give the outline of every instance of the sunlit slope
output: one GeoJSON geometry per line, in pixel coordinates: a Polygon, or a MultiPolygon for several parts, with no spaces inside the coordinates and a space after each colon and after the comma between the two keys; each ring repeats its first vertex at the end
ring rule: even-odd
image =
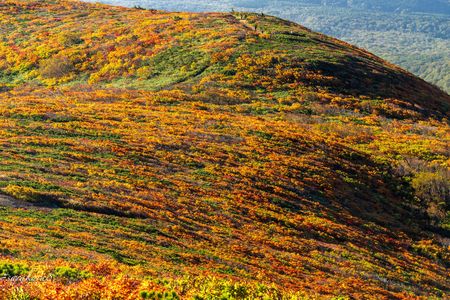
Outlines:
{"type": "Polygon", "coordinates": [[[60,1],[8,1],[0,4],[3,43],[0,49],[2,85],[0,96],[0,204],[8,206],[0,209],[0,274],[8,278],[18,275],[52,279],[16,285],[7,280],[0,282],[0,299],[26,295],[40,299],[128,299],[182,298],[187,299],[296,299],[345,297],[383,299],[403,299],[433,296],[442,297],[449,293],[448,268],[450,262],[444,238],[449,230],[445,190],[429,184],[446,182],[449,160],[448,95],[371,54],[280,19],[254,14],[203,14],[171,13],[60,1]]]}
{"type": "MultiPolygon", "coordinates": [[[[419,255],[419,238],[428,238],[425,233],[418,234],[423,216],[406,207],[408,199],[405,183],[392,176],[390,169],[348,146],[351,142],[364,147],[386,147],[397,138],[408,138],[408,129],[396,128],[399,132],[386,141],[382,133],[371,142],[367,132],[380,130],[379,121],[386,126],[398,126],[379,117],[337,117],[304,116],[302,111],[273,112],[281,106],[260,106],[256,104],[225,106],[203,102],[172,92],[147,93],[110,91],[82,92],[21,91],[3,95],[1,106],[2,123],[1,182],[4,193],[17,199],[52,209],[48,212],[2,211],[2,245],[16,252],[13,257],[25,259],[33,257],[39,261],[66,257],[67,250],[73,248],[70,260],[87,260],[85,251],[103,253],[125,264],[141,264],[149,274],[195,274],[236,277],[251,281],[278,282],[285,288],[304,289],[322,294],[393,295],[407,286],[412,293],[425,294],[448,290],[447,271],[434,260],[419,255]],[[346,122],[353,135],[341,139],[333,133],[329,137],[323,134],[324,126],[339,126],[334,120],[346,122]],[[48,244],[49,256],[13,243],[18,240],[48,244]],[[60,211],[56,207],[103,213],[103,217],[60,211]],[[357,279],[350,279],[345,272],[352,272],[357,279]]],[[[410,148],[401,150],[405,153],[418,149],[438,160],[449,139],[443,131],[424,145],[419,136],[408,141],[410,148]]],[[[407,121],[401,126],[414,126],[407,121]]]]}

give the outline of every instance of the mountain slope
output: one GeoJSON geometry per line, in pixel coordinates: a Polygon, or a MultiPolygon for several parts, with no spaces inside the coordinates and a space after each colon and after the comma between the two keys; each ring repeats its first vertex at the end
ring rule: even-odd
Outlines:
{"type": "Polygon", "coordinates": [[[165,88],[177,83],[186,81],[192,85],[206,75],[218,73],[223,76],[222,81],[241,81],[258,75],[265,81],[259,69],[255,74],[229,74],[247,66],[237,66],[238,58],[246,53],[278,50],[269,54],[267,64],[277,61],[290,71],[278,74],[274,83],[280,89],[291,83],[302,83],[311,86],[317,85],[338,92],[352,93],[352,89],[369,96],[394,97],[421,104],[426,103],[427,108],[448,112],[449,96],[394,66],[388,64],[368,53],[343,43],[309,31],[303,27],[274,18],[247,14],[234,15],[194,14],[179,15],[140,10],[126,12],[120,8],[110,8],[106,16],[98,17],[104,8],[92,6],[88,15],[73,6],[89,7],[85,4],[66,3],[52,9],[58,10],[56,15],[48,10],[48,5],[37,2],[24,2],[13,7],[7,6],[3,8],[5,19],[3,27],[9,33],[4,39],[0,54],[3,59],[2,76],[6,85],[15,85],[30,81],[40,82],[48,85],[78,83],[98,83],[109,86],[130,87],[153,90],[165,88]],[[32,8],[35,14],[21,15],[21,11],[32,8]],[[308,78],[309,72],[320,76],[308,78]],[[224,68],[231,72],[222,72],[224,68]]]}
{"type": "Polygon", "coordinates": [[[130,299],[158,297],[195,299],[296,298],[408,298],[446,295],[449,291],[448,271],[449,259],[445,243],[448,227],[446,189],[449,133],[447,120],[450,96],[397,67],[355,47],[270,16],[243,13],[227,14],[174,13],[86,4],[73,1],[7,1],[0,5],[0,19],[4,37],[0,48],[2,88],[0,96],[0,184],[7,207],[0,210],[0,270],[5,277],[26,276],[45,279],[20,283],[19,290],[11,280],[0,281],[5,298],[23,294],[45,299],[116,298],[130,299]],[[429,182],[441,184],[434,199],[421,191],[430,188],[429,182]]]}

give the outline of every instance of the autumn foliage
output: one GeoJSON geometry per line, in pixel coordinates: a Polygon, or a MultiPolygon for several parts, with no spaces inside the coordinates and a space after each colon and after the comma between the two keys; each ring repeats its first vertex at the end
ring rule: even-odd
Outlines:
{"type": "Polygon", "coordinates": [[[282,20],[257,14],[175,13],[114,7],[70,1],[7,1],[0,3],[0,27],[6,33],[0,43],[0,204],[7,203],[0,211],[0,299],[410,299],[445,296],[450,291],[448,243],[444,240],[449,228],[449,128],[447,119],[450,97],[438,89],[364,51],[282,20]]]}

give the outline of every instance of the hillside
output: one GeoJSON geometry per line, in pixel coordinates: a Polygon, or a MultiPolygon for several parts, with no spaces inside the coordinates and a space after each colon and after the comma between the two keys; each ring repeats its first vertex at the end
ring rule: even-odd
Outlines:
{"type": "MultiPolygon", "coordinates": [[[[450,46],[450,3],[446,0],[393,1],[367,0],[340,1],[300,0],[277,1],[229,0],[217,1],[199,0],[193,1],[127,0],[101,0],[102,3],[177,11],[221,11],[228,12],[232,10],[262,12],[298,22],[312,29],[332,36],[367,49],[381,57],[399,65],[429,82],[433,83],[448,93],[450,92],[450,54],[448,50],[450,46]]],[[[88,2],[97,2],[93,0],[84,0],[88,2]]]]}
{"type": "Polygon", "coordinates": [[[7,0],[0,4],[0,83],[0,278],[0,299],[411,299],[446,296],[450,292],[448,243],[450,226],[449,171],[449,95],[396,66],[354,46],[311,31],[299,25],[270,16],[246,13],[180,13],[115,7],[64,0],[33,1],[7,0]]]}

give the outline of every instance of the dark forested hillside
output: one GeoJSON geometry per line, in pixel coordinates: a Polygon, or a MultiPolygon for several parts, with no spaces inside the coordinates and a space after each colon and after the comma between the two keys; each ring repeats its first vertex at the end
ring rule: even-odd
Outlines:
{"type": "Polygon", "coordinates": [[[295,1],[291,1],[300,4],[308,4],[337,7],[343,7],[364,10],[373,10],[383,12],[414,12],[427,13],[450,14],[450,2],[447,0],[299,0],[295,1]]]}

